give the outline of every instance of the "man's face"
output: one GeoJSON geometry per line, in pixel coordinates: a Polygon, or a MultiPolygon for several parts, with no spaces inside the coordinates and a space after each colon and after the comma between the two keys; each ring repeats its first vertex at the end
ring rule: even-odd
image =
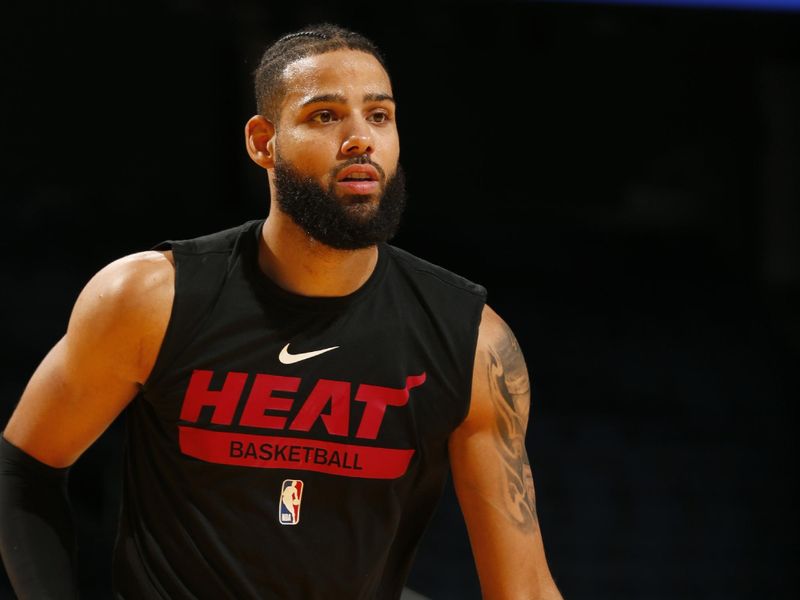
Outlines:
{"type": "Polygon", "coordinates": [[[275,161],[274,179],[279,207],[311,236],[332,247],[351,249],[364,247],[389,238],[397,228],[404,203],[403,173],[398,163],[399,143],[390,83],[386,73],[374,56],[358,51],[340,50],[298,60],[286,67],[283,75],[287,91],[280,108],[274,141],[275,161]]]}

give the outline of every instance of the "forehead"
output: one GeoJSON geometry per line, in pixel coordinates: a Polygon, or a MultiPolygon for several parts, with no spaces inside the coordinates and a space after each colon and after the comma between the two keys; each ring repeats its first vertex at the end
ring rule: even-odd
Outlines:
{"type": "Polygon", "coordinates": [[[349,99],[359,99],[368,94],[391,94],[391,84],[387,73],[375,57],[368,53],[354,50],[344,49],[306,57],[293,62],[284,68],[282,76],[286,91],[281,108],[303,105],[305,99],[325,94],[337,94],[349,99]]]}

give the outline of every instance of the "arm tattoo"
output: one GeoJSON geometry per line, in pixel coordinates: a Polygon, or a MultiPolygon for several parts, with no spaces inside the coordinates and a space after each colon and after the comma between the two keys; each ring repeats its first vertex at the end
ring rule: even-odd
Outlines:
{"type": "Polygon", "coordinates": [[[522,531],[530,531],[537,527],[538,522],[535,505],[535,495],[531,470],[524,444],[530,405],[530,388],[526,365],[518,344],[511,330],[506,325],[504,337],[489,346],[489,358],[488,375],[492,401],[495,411],[496,432],[495,443],[503,463],[504,498],[509,517],[522,531]]]}

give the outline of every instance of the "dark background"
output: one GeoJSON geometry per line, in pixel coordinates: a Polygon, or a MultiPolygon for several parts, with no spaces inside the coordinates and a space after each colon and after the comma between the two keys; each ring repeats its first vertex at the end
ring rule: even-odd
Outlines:
{"type": "MultiPolygon", "coordinates": [[[[24,9],[3,7],[0,196],[6,224],[2,238],[2,425],[6,422],[31,372],[65,329],[71,306],[87,278],[109,261],[169,238],[191,237],[264,216],[268,205],[266,178],[244,153],[242,126],[254,110],[249,76],[267,42],[310,21],[331,20],[371,35],[387,54],[394,82],[411,205],[396,244],[488,286],[490,302],[516,332],[535,380],[529,441],[544,539],[553,575],[567,599],[794,598],[798,593],[796,414],[800,343],[800,23],[798,14],[493,2],[428,2],[394,7],[354,2],[196,2],[173,0],[163,3],[82,1],[66,6],[36,2],[24,9]]],[[[86,598],[108,597],[110,554],[118,510],[121,428],[119,421],[72,469],[71,485],[80,532],[81,578],[86,598]]],[[[480,597],[462,519],[450,490],[422,546],[409,586],[434,599],[480,597]]],[[[12,597],[5,582],[0,597],[12,597]]]]}

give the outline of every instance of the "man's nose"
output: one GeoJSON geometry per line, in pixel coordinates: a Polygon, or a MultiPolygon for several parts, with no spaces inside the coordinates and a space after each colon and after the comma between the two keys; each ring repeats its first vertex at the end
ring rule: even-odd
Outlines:
{"type": "Polygon", "coordinates": [[[342,154],[348,156],[356,156],[364,154],[372,154],[374,151],[374,143],[369,126],[365,123],[354,124],[342,144],[341,149],[342,154]]]}

